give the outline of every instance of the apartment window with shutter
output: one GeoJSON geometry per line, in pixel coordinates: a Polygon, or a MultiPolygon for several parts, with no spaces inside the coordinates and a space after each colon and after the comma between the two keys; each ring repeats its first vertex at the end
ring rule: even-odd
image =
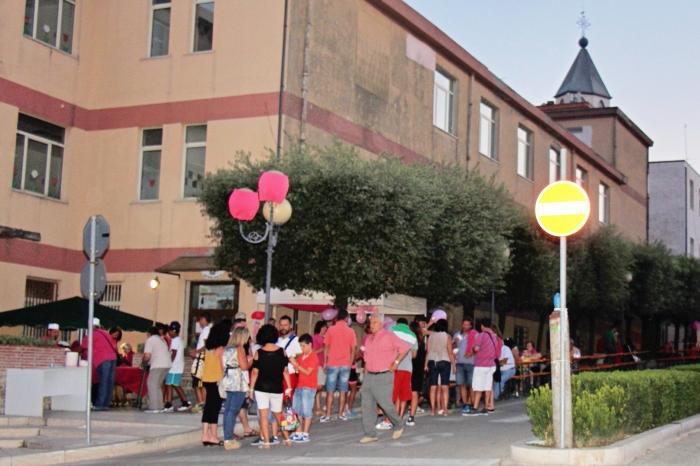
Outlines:
{"type": "Polygon", "coordinates": [[[121,283],[107,283],[105,290],[100,302],[101,305],[115,309],[120,311],[121,293],[121,283]]]}
{"type": "Polygon", "coordinates": [[[195,3],[194,22],[194,29],[193,52],[210,51],[213,47],[214,10],[214,2],[204,0],[200,0],[195,3]]]}
{"type": "Polygon", "coordinates": [[[140,200],[157,200],[159,197],[159,188],[162,144],[162,127],[155,129],[144,129],[142,133],[141,164],[140,200]]]}

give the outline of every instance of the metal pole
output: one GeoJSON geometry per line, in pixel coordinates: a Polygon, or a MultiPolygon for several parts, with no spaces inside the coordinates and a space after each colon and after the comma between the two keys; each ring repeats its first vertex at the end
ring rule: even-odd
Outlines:
{"type": "Polygon", "coordinates": [[[279,99],[278,108],[278,127],[276,155],[276,159],[279,163],[280,158],[281,146],[282,118],[283,114],[284,87],[285,67],[286,49],[287,27],[287,22],[288,0],[285,0],[284,9],[283,36],[281,65],[279,99]]]}
{"type": "Polygon", "coordinates": [[[568,332],[568,314],[566,298],[567,272],[567,238],[563,236],[560,239],[560,330],[560,364],[561,364],[559,381],[560,385],[559,390],[559,448],[568,448],[567,432],[572,430],[567,428],[567,422],[571,422],[571,418],[567,420],[567,407],[570,406],[570,391],[567,386],[570,381],[570,362],[568,332]]]}
{"type": "Polygon", "coordinates": [[[265,325],[271,317],[271,308],[270,304],[271,288],[272,255],[273,255],[276,238],[273,219],[274,211],[274,203],[270,202],[269,234],[268,238],[267,257],[266,282],[265,295],[266,293],[265,302],[265,325]]]}
{"type": "Polygon", "coordinates": [[[86,416],[86,440],[89,445],[91,442],[91,400],[92,378],[93,352],[93,322],[94,312],[95,290],[95,268],[96,260],[95,256],[96,238],[96,228],[97,216],[91,216],[91,231],[90,264],[89,308],[88,321],[88,356],[87,379],[86,416]]]}

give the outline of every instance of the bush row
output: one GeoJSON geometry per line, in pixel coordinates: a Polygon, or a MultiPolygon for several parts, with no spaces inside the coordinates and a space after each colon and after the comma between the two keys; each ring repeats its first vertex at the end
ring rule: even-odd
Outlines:
{"type": "MultiPolygon", "coordinates": [[[[576,446],[589,446],[612,442],[623,436],[636,434],[687,417],[700,413],[700,393],[697,389],[700,384],[700,364],[693,369],[689,365],[680,370],[655,370],[601,373],[583,373],[572,377],[572,409],[574,442],[576,446]]],[[[535,390],[527,402],[527,408],[535,435],[550,445],[553,439],[552,418],[552,394],[548,385],[535,390]]]]}
{"type": "Polygon", "coordinates": [[[56,346],[56,342],[52,340],[43,340],[31,337],[12,335],[8,335],[0,335],[0,345],[25,346],[52,347],[51,346],[56,346]]]}

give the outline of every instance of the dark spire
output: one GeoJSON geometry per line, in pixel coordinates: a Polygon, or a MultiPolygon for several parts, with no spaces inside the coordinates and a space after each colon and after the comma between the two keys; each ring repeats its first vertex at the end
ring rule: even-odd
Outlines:
{"type": "Polygon", "coordinates": [[[609,99],[611,98],[590,56],[585,47],[589,44],[585,36],[578,41],[581,48],[575,60],[563,82],[555,96],[557,98],[565,94],[570,93],[577,94],[577,93],[593,95],[609,99]]]}

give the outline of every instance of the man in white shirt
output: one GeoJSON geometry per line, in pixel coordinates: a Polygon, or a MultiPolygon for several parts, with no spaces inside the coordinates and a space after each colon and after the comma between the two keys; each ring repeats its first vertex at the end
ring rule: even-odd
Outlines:
{"type": "Polygon", "coordinates": [[[206,397],[206,392],[201,380],[196,375],[197,371],[201,374],[203,367],[204,359],[205,343],[209,335],[211,328],[211,323],[212,319],[210,314],[204,311],[200,316],[198,323],[203,328],[199,335],[197,345],[195,350],[190,351],[189,356],[195,358],[193,363],[192,372],[192,384],[197,400],[197,405],[191,410],[196,413],[200,411],[204,405],[206,397]]]}
{"type": "Polygon", "coordinates": [[[171,355],[167,344],[164,339],[160,337],[159,332],[157,327],[154,326],[148,329],[149,338],[145,342],[143,360],[147,362],[149,366],[149,372],[147,384],[148,391],[149,405],[145,413],[158,413],[163,412],[163,396],[161,388],[165,378],[172,365],[171,355]]]}
{"type": "Polygon", "coordinates": [[[172,403],[173,390],[175,390],[180,398],[182,404],[178,411],[184,411],[192,407],[180,385],[183,372],[184,372],[184,344],[180,335],[181,325],[176,320],[170,323],[168,330],[168,335],[171,339],[170,349],[171,355],[172,365],[166,377],[165,384],[165,412],[173,412],[174,410],[172,403]]]}
{"type": "MultiPolygon", "coordinates": [[[[302,353],[298,337],[292,332],[292,322],[290,316],[282,316],[279,320],[279,337],[276,345],[284,349],[289,358],[295,357],[302,353]]],[[[285,387],[295,389],[297,382],[297,375],[293,365],[289,362],[288,369],[290,376],[291,387],[285,387]]]]}
{"type": "Polygon", "coordinates": [[[501,382],[494,382],[494,400],[498,400],[504,389],[506,382],[515,375],[515,360],[512,351],[514,344],[512,339],[508,338],[504,342],[501,352],[500,366],[501,366],[501,382]]]}

